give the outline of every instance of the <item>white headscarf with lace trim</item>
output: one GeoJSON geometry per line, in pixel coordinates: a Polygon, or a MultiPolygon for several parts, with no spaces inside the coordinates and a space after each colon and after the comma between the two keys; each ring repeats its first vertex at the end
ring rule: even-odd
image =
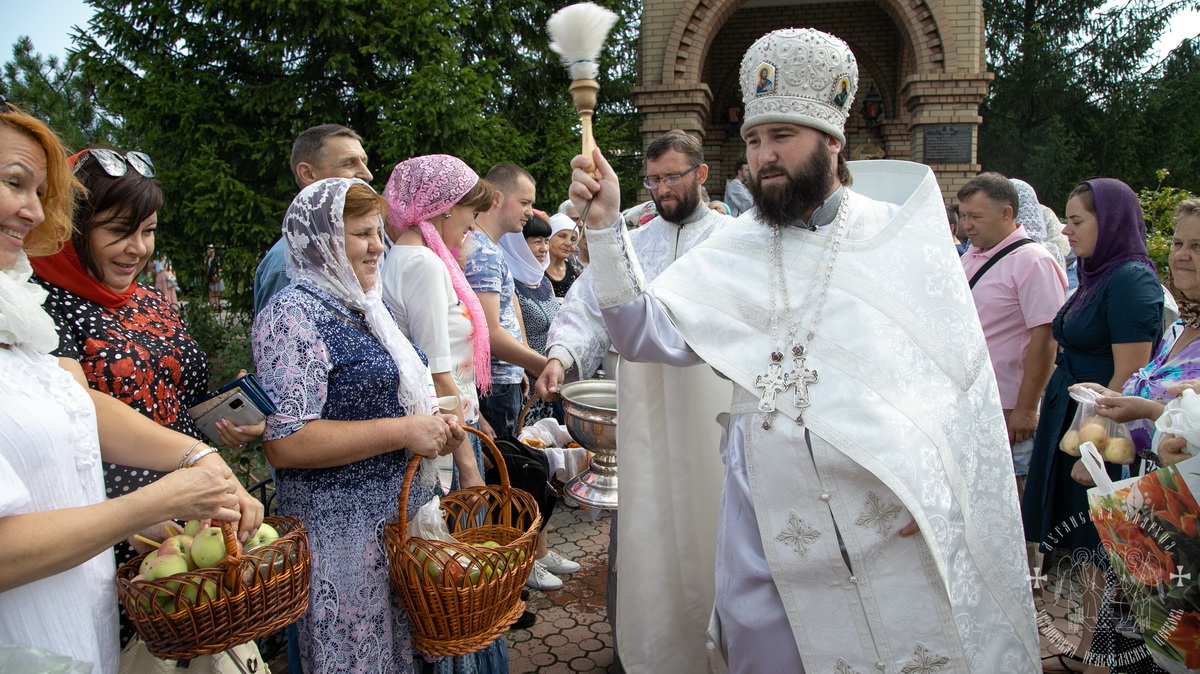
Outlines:
{"type": "Polygon", "coordinates": [[[1032,186],[1020,179],[1009,179],[1016,190],[1019,198],[1019,207],[1015,215],[1015,220],[1024,227],[1030,239],[1043,245],[1055,258],[1059,265],[1065,268],[1065,261],[1062,250],[1054,243],[1050,242],[1042,209],[1035,190],[1032,186]]]}
{"type": "Polygon", "coordinates": [[[346,306],[363,314],[372,335],[378,339],[395,362],[399,372],[398,398],[407,415],[430,414],[435,406],[431,375],[411,343],[404,337],[382,300],[379,284],[364,291],[346,254],[344,212],[346,194],[351,185],[360,184],[370,189],[367,183],[359,179],[330,178],[308,185],[295,197],[284,218],[282,228],[288,251],[287,272],[293,282],[305,281],[324,290],[346,306]]]}

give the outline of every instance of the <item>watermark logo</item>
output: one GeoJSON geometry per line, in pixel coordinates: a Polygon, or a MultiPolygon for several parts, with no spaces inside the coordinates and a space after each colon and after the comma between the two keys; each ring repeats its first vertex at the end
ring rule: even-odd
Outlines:
{"type": "MultiPolygon", "coordinates": [[[[1138,589],[1111,582],[1111,561],[1105,550],[1078,548],[1068,554],[1059,549],[1045,555],[1041,564],[1033,566],[1028,578],[1035,595],[1037,626],[1050,651],[1079,659],[1085,663],[1119,670],[1153,658],[1148,640],[1160,646],[1167,645],[1178,628],[1184,613],[1176,608],[1149,619],[1149,602],[1145,601],[1147,584],[1160,588],[1190,584],[1192,575],[1168,555],[1174,544],[1155,521],[1138,521],[1132,516],[1131,521],[1140,528],[1145,538],[1156,544],[1145,549],[1121,549],[1121,559],[1127,573],[1143,583],[1138,589]],[[1100,639],[1087,649],[1079,647],[1082,642],[1093,643],[1086,635],[1097,630],[1097,616],[1087,614],[1092,606],[1102,606],[1111,619],[1099,627],[1119,633],[1126,639],[1100,639]],[[1101,643],[1113,644],[1102,653],[1096,646],[1101,643]],[[1143,625],[1157,625],[1157,629],[1147,630],[1143,625]]],[[[1070,539],[1073,531],[1094,526],[1086,511],[1069,518],[1048,532],[1045,542],[1060,546],[1070,539]]]]}

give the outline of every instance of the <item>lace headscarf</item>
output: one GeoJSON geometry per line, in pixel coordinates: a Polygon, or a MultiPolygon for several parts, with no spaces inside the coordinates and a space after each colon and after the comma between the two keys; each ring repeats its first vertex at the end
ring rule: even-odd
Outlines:
{"type": "Polygon", "coordinates": [[[1055,259],[1061,267],[1065,269],[1065,259],[1063,253],[1056,244],[1051,242],[1047,231],[1045,218],[1035,190],[1032,186],[1020,179],[1009,179],[1016,190],[1019,198],[1019,207],[1015,216],[1015,220],[1024,227],[1029,238],[1038,243],[1042,244],[1055,259]]]}
{"type": "Polygon", "coordinates": [[[1098,228],[1095,249],[1090,257],[1078,259],[1079,288],[1073,296],[1068,314],[1073,315],[1093,301],[1107,283],[1113,272],[1128,262],[1134,262],[1156,272],[1156,267],[1146,253],[1146,225],[1140,202],[1131,188],[1119,179],[1100,178],[1085,181],[1091,187],[1098,228]]]}
{"type": "Polygon", "coordinates": [[[1060,255],[1065,258],[1070,252],[1070,248],[1069,243],[1063,233],[1063,224],[1053,210],[1048,206],[1042,204],[1041,207],[1047,235],[1046,242],[1055,244],[1059,250],[1060,255]]]}
{"type": "Polygon", "coordinates": [[[1035,190],[1025,181],[1018,179],[1008,179],[1016,190],[1019,198],[1019,207],[1015,215],[1015,220],[1024,227],[1029,238],[1039,243],[1045,241],[1047,233],[1044,226],[1044,221],[1035,190]]]}
{"type": "Polygon", "coordinates": [[[344,208],[347,190],[357,183],[370,188],[367,183],[359,179],[329,178],[314,183],[304,188],[291,203],[284,218],[282,230],[287,246],[287,273],[293,282],[304,281],[325,291],[349,308],[363,313],[372,335],[378,339],[395,362],[399,372],[398,398],[406,414],[431,414],[433,407],[433,384],[428,368],[421,360],[414,347],[402,334],[383,302],[379,284],[364,291],[347,256],[345,242],[344,208]]]}
{"type": "Polygon", "coordinates": [[[429,219],[447,212],[479,182],[479,176],[462,160],[448,155],[427,155],[406,160],[396,165],[389,179],[384,193],[389,205],[389,219],[394,226],[401,230],[417,227],[427,247],[436,253],[448,270],[457,297],[466,307],[471,317],[474,331],[474,364],[476,384],[485,394],[490,390],[491,376],[490,345],[486,317],[479,301],[458,263],[455,252],[450,251],[429,219]]]}

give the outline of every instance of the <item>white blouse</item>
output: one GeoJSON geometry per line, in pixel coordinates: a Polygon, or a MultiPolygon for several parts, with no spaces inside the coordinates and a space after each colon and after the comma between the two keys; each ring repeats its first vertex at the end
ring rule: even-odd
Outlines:
{"type": "MultiPolygon", "coordinates": [[[[0,348],[0,517],[97,504],[105,499],[95,411],[87,392],[51,357],[23,347],[0,348]]],[[[27,644],[94,665],[96,674],[115,674],[119,658],[117,598],[113,582],[116,567],[110,547],[92,559],[67,571],[0,593],[0,644],[27,644]]]]}
{"type": "Polygon", "coordinates": [[[423,246],[396,245],[388,253],[380,274],[382,296],[405,336],[427,356],[431,373],[450,372],[459,391],[465,421],[472,423],[478,421],[478,403],[474,365],[474,325],[467,307],[458,300],[448,270],[433,251],[423,246]]]}

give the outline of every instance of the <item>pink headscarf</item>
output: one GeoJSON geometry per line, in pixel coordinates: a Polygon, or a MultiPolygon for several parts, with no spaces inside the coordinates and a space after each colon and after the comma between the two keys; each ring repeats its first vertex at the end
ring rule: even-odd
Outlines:
{"type": "Polygon", "coordinates": [[[385,196],[389,204],[389,219],[394,226],[402,230],[417,226],[426,245],[438,255],[448,270],[458,299],[466,305],[474,325],[474,365],[477,385],[485,393],[490,390],[490,347],[486,318],[478,299],[469,284],[455,257],[446,246],[440,235],[430,221],[431,217],[445,213],[473,188],[480,178],[463,160],[447,155],[426,155],[404,161],[396,165],[387,183],[385,196]]]}

